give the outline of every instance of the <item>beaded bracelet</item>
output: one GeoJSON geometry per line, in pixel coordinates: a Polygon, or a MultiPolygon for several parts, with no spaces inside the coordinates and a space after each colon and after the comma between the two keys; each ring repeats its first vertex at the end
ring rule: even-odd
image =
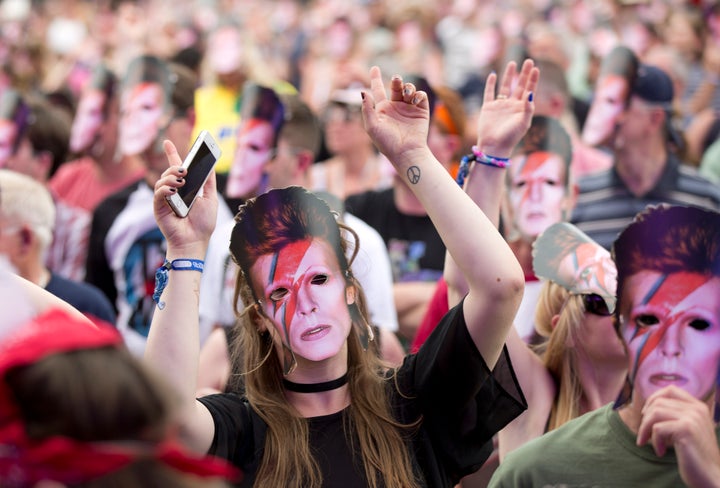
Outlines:
{"type": "Polygon", "coordinates": [[[186,270],[191,271],[198,271],[202,273],[204,269],[204,261],[196,259],[186,259],[176,259],[171,262],[167,260],[156,270],[155,277],[155,289],[152,297],[160,310],[164,310],[165,302],[159,300],[167,284],[169,269],[182,271],[186,270]]]}
{"type": "Polygon", "coordinates": [[[484,154],[477,146],[473,146],[472,151],[476,161],[482,164],[499,168],[506,168],[510,166],[510,158],[505,158],[497,157],[484,154]]]}
{"type": "Polygon", "coordinates": [[[503,169],[509,167],[511,163],[509,158],[505,158],[490,156],[483,153],[477,146],[472,146],[472,154],[464,155],[461,159],[456,179],[457,184],[462,187],[469,173],[470,167],[470,163],[474,161],[485,165],[503,169]]]}

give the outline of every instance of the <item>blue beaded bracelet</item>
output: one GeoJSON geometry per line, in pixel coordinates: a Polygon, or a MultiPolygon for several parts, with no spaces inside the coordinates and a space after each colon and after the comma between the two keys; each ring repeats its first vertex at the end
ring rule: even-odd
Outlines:
{"type": "Polygon", "coordinates": [[[485,165],[503,169],[509,167],[511,163],[509,158],[503,158],[491,156],[485,154],[476,146],[472,146],[472,154],[464,155],[461,159],[456,179],[457,184],[462,187],[470,171],[470,164],[473,162],[477,162],[485,165]]]}
{"type": "Polygon", "coordinates": [[[157,269],[155,275],[155,289],[152,297],[160,310],[164,309],[165,305],[165,302],[159,300],[167,284],[169,270],[186,270],[203,272],[204,268],[204,261],[196,259],[176,259],[171,262],[167,260],[157,269]]]}

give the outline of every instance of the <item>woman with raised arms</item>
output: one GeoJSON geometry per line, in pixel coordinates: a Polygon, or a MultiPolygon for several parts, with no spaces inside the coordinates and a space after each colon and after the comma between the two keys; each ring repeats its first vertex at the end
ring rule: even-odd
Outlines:
{"type": "MultiPolygon", "coordinates": [[[[519,264],[491,221],[457,185],[427,147],[429,112],[426,94],[396,76],[391,79],[388,98],[378,67],[371,70],[371,91],[363,93],[362,112],[366,131],[423,203],[450,252],[466,274],[469,292],[459,305],[450,310],[418,353],[407,357],[401,367],[389,370],[377,359],[366,317],[362,290],[352,274],[336,219],[324,202],[299,187],[273,190],[248,201],[238,212],[229,248],[240,269],[236,292],[248,306],[239,316],[235,361],[239,361],[246,387],[244,394],[219,394],[196,399],[199,271],[214,224],[217,201],[214,176],[204,186],[204,192],[185,219],[176,218],[164,200],[185,183],[179,154],[169,142],[165,147],[170,166],[155,187],[155,215],[167,241],[167,265],[161,270],[155,310],[145,360],[175,386],[183,399],[180,438],[194,449],[226,458],[245,471],[243,486],[283,487],[450,487],[482,464],[492,449],[492,436],[527,407],[508,360],[503,344],[521,299],[524,279],[519,264]]],[[[495,100],[496,74],[489,75],[480,121],[487,130],[477,148],[486,154],[509,154],[528,128],[533,112],[532,94],[540,74],[529,60],[518,73],[514,62],[507,66],[499,90],[504,100],[495,100]]]]}

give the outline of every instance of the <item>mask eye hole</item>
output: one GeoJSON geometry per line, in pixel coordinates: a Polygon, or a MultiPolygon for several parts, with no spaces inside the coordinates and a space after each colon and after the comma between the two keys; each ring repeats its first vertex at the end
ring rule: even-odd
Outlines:
{"type": "Polygon", "coordinates": [[[649,314],[640,314],[635,319],[635,323],[640,327],[648,327],[656,325],[659,323],[659,319],[655,315],[649,314]]]}
{"type": "Polygon", "coordinates": [[[311,281],[311,284],[316,285],[322,285],[326,283],[327,283],[328,279],[329,279],[327,275],[323,274],[318,274],[313,277],[311,281]]]}
{"type": "Polygon", "coordinates": [[[691,321],[690,320],[689,326],[695,329],[700,331],[708,329],[710,327],[710,323],[707,321],[703,319],[695,319],[691,321]]]}
{"type": "Polygon", "coordinates": [[[270,295],[270,299],[274,302],[276,302],[286,297],[289,292],[290,291],[286,288],[278,288],[274,290],[273,290],[270,295]]]}

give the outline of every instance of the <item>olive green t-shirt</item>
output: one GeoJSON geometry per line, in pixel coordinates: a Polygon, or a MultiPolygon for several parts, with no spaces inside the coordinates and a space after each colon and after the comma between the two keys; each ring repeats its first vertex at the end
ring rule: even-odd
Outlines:
{"type": "MultiPolygon", "coordinates": [[[[510,453],[496,471],[490,483],[490,488],[553,487],[572,488],[624,488],[650,486],[655,487],[685,487],[679,474],[675,452],[671,449],[662,457],[658,457],[650,444],[638,447],[636,443],[636,436],[622,421],[617,411],[609,404],[599,409],[588,413],[567,423],[559,428],[531,441],[510,453]]],[[[716,428],[716,436],[720,444],[720,429],[716,428]]]]}

